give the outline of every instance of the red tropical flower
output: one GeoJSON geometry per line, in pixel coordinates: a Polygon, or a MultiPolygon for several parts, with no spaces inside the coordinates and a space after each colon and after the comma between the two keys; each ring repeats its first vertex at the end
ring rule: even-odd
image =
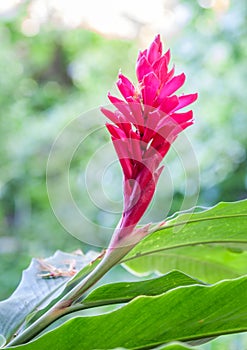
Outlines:
{"type": "Polygon", "coordinates": [[[185,73],[174,76],[174,67],[169,71],[170,51],[162,54],[162,44],[158,34],[149,47],[138,55],[136,67],[136,73],[138,81],[137,87],[126,77],[120,73],[117,86],[124,99],[123,100],[108,94],[109,99],[116,109],[113,111],[104,108],[100,109],[113,124],[106,124],[109,131],[124,174],[124,205],[122,218],[119,225],[119,240],[130,233],[143,215],[153,197],[158,179],[163,168],[160,163],[179,133],[193,123],[193,114],[191,110],[178,113],[180,109],[189,105],[197,99],[197,94],[191,94],[178,96],[174,94],[185,82],[185,73]]]}

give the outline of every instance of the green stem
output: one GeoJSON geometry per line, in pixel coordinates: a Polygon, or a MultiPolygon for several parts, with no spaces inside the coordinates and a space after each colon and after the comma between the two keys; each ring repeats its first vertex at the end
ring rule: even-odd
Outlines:
{"type": "Polygon", "coordinates": [[[9,343],[7,347],[23,344],[31,340],[39,334],[48,326],[56,320],[65,315],[69,313],[73,312],[74,307],[85,292],[95,284],[99,280],[115,265],[132,249],[134,245],[124,245],[119,248],[112,249],[108,251],[102,260],[96,268],[77,285],[67,294],[42,316],[9,343]]]}

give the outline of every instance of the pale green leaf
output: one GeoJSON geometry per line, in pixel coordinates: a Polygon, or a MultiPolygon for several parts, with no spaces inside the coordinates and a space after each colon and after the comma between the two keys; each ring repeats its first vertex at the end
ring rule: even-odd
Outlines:
{"type": "Polygon", "coordinates": [[[174,269],[178,269],[188,274],[208,283],[213,283],[226,278],[235,278],[247,273],[247,251],[235,251],[221,246],[211,245],[199,245],[197,246],[191,246],[183,247],[161,251],[162,252],[147,255],[128,261],[124,266],[128,271],[138,275],[148,275],[154,272],[161,274],[166,273],[174,269]]]}
{"type": "Polygon", "coordinates": [[[6,339],[10,339],[13,334],[15,333],[25,320],[26,317],[33,311],[44,307],[50,303],[52,299],[60,295],[66,284],[73,277],[69,277],[46,278],[44,277],[49,275],[53,267],[62,269],[64,271],[68,271],[68,264],[74,261],[76,269],[80,269],[89,264],[91,260],[98,255],[94,252],[90,252],[85,255],[70,254],[59,251],[57,251],[53,256],[41,261],[33,259],[29,267],[23,273],[21,281],[14,293],[6,300],[0,302],[0,332],[6,339]]]}

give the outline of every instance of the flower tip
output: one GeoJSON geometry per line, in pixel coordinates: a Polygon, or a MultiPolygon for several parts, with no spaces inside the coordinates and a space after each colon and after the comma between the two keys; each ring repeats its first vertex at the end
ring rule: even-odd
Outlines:
{"type": "Polygon", "coordinates": [[[107,96],[109,100],[111,103],[115,102],[115,98],[116,99],[110,92],[111,91],[108,91],[107,96]]]}
{"type": "Polygon", "coordinates": [[[154,42],[156,45],[158,51],[161,56],[162,52],[162,43],[160,34],[157,34],[155,37],[154,42]]]}
{"type": "Polygon", "coordinates": [[[189,103],[191,103],[195,102],[198,98],[198,93],[195,93],[191,94],[191,102],[189,103]]]}
{"type": "Polygon", "coordinates": [[[159,33],[155,35],[155,37],[154,41],[158,44],[160,44],[161,40],[160,35],[159,33]]]}
{"type": "Polygon", "coordinates": [[[187,80],[186,79],[186,77],[185,73],[181,73],[180,76],[183,81],[187,80]]]}
{"type": "Polygon", "coordinates": [[[120,71],[119,70],[118,79],[118,80],[122,80],[123,76],[122,72],[120,71]]]}
{"type": "MultiPolygon", "coordinates": [[[[171,57],[171,52],[169,48],[164,55],[165,56],[167,65],[169,64],[171,57]]],[[[173,65],[173,69],[175,69],[175,65],[173,65]]]]}

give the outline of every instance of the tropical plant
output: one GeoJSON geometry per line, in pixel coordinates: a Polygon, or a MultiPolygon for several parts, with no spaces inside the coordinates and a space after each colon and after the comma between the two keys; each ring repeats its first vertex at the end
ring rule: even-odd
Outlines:
{"type": "Polygon", "coordinates": [[[0,330],[2,347],[39,350],[47,348],[60,349],[113,349],[117,348],[134,349],[189,349],[223,334],[243,332],[247,330],[246,276],[247,200],[231,203],[221,203],[202,211],[194,210],[177,214],[161,222],[138,226],[139,221],[147,209],[153,197],[159,177],[163,168],[160,164],[179,133],[193,123],[193,111],[177,112],[197,100],[197,94],[173,95],[185,82],[185,74],[174,76],[174,67],[169,71],[170,51],[163,53],[159,34],[147,49],[140,53],[137,60],[136,70],[138,82],[137,87],[120,72],[117,86],[125,100],[108,95],[115,109],[102,108],[101,110],[113,124],[106,124],[123,171],[123,189],[124,205],[121,219],[113,234],[107,249],[100,254],[93,251],[84,254],[79,251],[72,254],[57,251],[54,256],[44,260],[33,259],[31,265],[23,274],[21,283],[10,298],[0,303],[0,330]],[[139,275],[139,281],[115,282],[93,287],[109,270],[120,264],[131,273],[139,275]],[[141,277],[156,272],[160,275],[150,278],[141,277]]]}

